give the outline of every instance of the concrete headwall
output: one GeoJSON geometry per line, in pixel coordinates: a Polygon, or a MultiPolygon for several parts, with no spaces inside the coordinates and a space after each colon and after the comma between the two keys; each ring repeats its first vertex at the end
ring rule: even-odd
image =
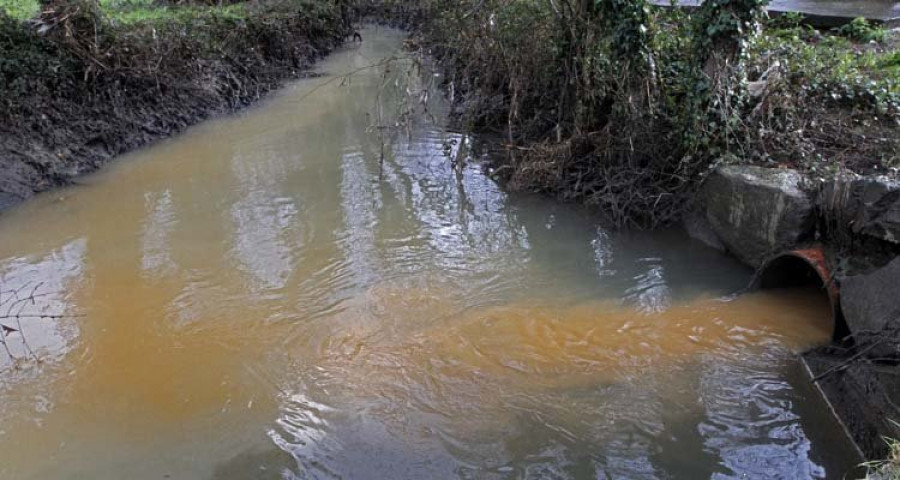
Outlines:
{"type": "Polygon", "coordinates": [[[886,178],[845,176],[820,184],[811,184],[797,171],[749,166],[726,166],[713,172],[702,187],[696,209],[686,223],[688,233],[703,242],[731,253],[751,267],[759,269],[768,258],[784,251],[816,244],[824,245],[829,266],[841,291],[842,304],[851,331],[877,331],[900,320],[900,182],[886,178]]]}
{"type": "Polygon", "coordinates": [[[752,268],[759,268],[769,259],[782,252],[817,245],[823,248],[828,269],[834,277],[827,280],[840,290],[838,305],[853,339],[840,348],[826,347],[805,355],[804,360],[814,375],[827,374],[817,381],[826,398],[861,450],[873,459],[884,454],[882,436],[900,437],[900,430],[887,420],[900,401],[900,389],[897,384],[900,358],[900,197],[900,182],[882,177],[843,176],[827,182],[813,184],[797,171],[747,166],[726,166],[714,171],[702,186],[696,207],[685,223],[689,234],[708,245],[730,252],[752,268]],[[890,375],[885,374],[884,369],[895,371],[890,375]]]}

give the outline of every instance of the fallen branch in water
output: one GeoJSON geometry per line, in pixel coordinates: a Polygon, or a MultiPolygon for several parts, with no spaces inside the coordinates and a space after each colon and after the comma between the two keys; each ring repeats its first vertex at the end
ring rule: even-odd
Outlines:
{"type": "Polygon", "coordinates": [[[403,57],[392,56],[376,63],[357,68],[348,72],[335,76],[314,87],[296,100],[293,102],[300,102],[304,100],[321,89],[338,81],[341,81],[340,85],[342,86],[346,85],[353,76],[364,71],[390,64],[390,63],[401,59],[403,57]]]}
{"type": "Polygon", "coordinates": [[[864,360],[870,362],[896,362],[900,361],[900,327],[895,327],[891,328],[887,328],[881,331],[861,331],[847,338],[853,338],[857,343],[865,345],[859,349],[851,356],[839,364],[831,367],[815,377],[811,381],[814,383],[818,382],[832,374],[845,369],[857,362],[864,360]],[[892,348],[897,351],[892,354],[896,356],[886,356],[879,353],[875,358],[866,356],[879,347],[892,348]]]}

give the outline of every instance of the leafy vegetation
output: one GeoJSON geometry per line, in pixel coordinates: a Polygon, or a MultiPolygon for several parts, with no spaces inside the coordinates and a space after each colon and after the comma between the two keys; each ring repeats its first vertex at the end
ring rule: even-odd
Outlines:
{"type": "MultiPolygon", "coordinates": [[[[853,41],[858,35],[865,39],[872,38],[872,33],[857,33],[845,35],[841,26],[839,35],[824,35],[810,27],[797,24],[789,27],[766,30],[757,44],[752,58],[758,68],[772,61],[782,61],[787,64],[791,74],[798,82],[797,87],[811,91],[816,95],[836,101],[862,102],[867,106],[883,112],[890,110],[896,111],[900,105],[900,76],[897,71],[898,50],[877,45],[861,45],[853,41]]],[[[878,38],[887,39],[885,30],[879,30],[878,38]]]]}
{"type": "Polygon", "coordinates": [[[0,3],[0,14],[5,14],[10,17],[17,20],[23,20],[32,17],[37,14],[39,7],[37,0],[2,0],[0,3]]]}
{"type": "MultiPolygon", "coordinates": [[[[828,174],[840,168],[847,168],[863,173],[896,174],[900,163],[900,145],[897,131],[900,108],[900,70],[895,66],[897,53],[896,49],[884,43],[861,43],[848,37],[860,35],[870,39],[872,34],[860,32],[846,36],[847,29],[823,33],[795,22],[789,25],[775,24],[767,28],[753,47],[749,59],[751,73],[758,78],[766,77],[767,96],[762,99],[762,108],[770,109],[769,120],[757,137],[757,148],[753,153],[757,159],[801,167],[818,174],[828,174]]],[[[889,39],[888,35],[879,35],[886,43],[889,39]]]]}
{"type": "Polygon", "coordinates": [[[836,33],[856,41],[863,42],[884,42],[887,38],[887,31],[881,27],[873,25],[864,18],[859,17],[847,24],[836,29],[836,33]]]}
{"type": "Polygon", "coordinates": [[[641,0],[487,0],[404,2],[387,2],[391,11],[423,10],[422,43],[442,59],[449,75],[448,87],[456,100],[461,121],[471,127],[496,131],[503,136],[508,155],[496,171],[515,188],[548,192],[563,198],[600,206],[620,222],[651,226],[675,220],[709,170],[721,162],[748,162],[797,168],[816,176],[831,175],[836,169],[896,174],[900,149],[897,52],[888,33],[861,20],[835,31],[819,32],[801,24],[801,17],[789,14],[766,20],[762,13],[762,0],[707,0],[695,11],[654,7],[641,0]]]}

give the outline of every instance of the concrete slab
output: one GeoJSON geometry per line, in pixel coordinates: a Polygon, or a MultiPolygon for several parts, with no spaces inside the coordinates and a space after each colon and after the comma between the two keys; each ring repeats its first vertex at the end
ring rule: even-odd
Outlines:
{"type": "MultiPolygon", "coordinates": [[[[832,27],[846,24],[858,17],[863,17],[874,22],[895,26],[900,25],[900,2],[883,0],[772,0],[768,7],[768,11],[772,14],[795,12],[802,14],[805,18],[807,23],[819,27],[832,27]]],[[[696,7],[702,4],[701,0],[677,0],[678,6],[691,7],[696,7]]],[[[671,6],[671,0],[648,0],[652,4],[662,6],[671,6]]]]}

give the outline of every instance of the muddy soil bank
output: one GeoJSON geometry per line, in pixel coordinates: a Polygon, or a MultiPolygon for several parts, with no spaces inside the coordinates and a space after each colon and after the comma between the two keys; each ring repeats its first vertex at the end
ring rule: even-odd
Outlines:
{"type": "Polygon", "coordinates": [[[310,65],[345,41],[347,21],[336,11],[307,13],[283,2],[273,7],[262,7],[239,18],[212,16],[125,27],[103,25],[104,35],[86,45],[70,43],[47,34],[39,36],[31,25],[0,17],[0,56],[6,61],[0,67],[0,91],[4,97],[0,105],[0,211],[44,190],[73,182],[75,177],[95,170],[116,156],[173,134],[214,115],[235,110],[252,103],[287,80],[307,76],[310,65]]]}

